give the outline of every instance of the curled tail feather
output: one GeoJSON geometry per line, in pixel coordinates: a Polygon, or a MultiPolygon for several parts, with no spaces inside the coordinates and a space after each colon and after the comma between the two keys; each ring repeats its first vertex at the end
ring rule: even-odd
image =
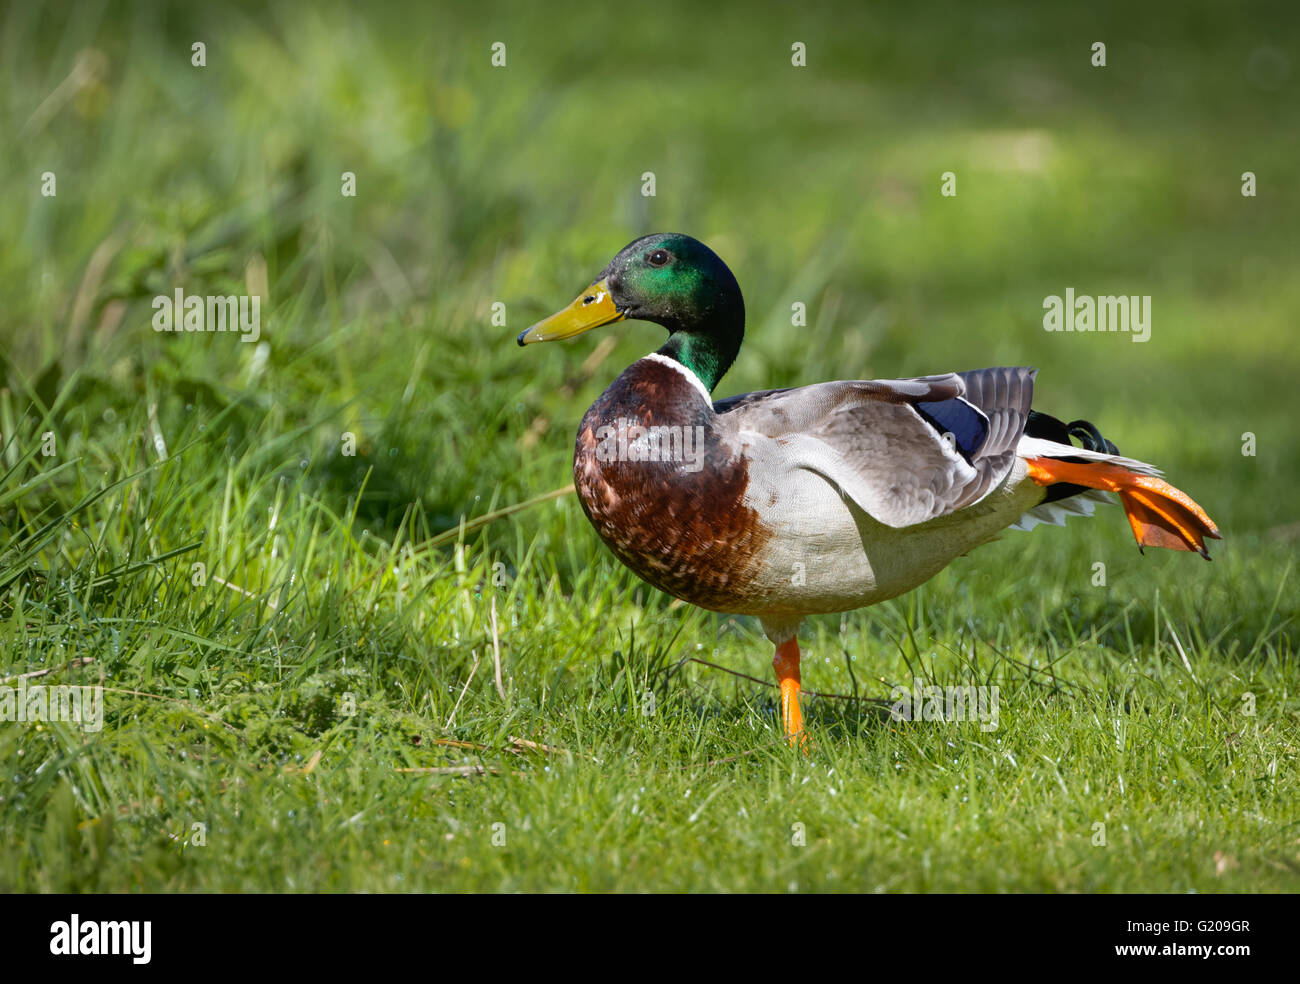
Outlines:
{"type": "Polygon", "coordinates": [[[1209,560],[1204,538],[1222,539],[1217,526],[1197,503],[1184,493],[1156,476],[1143,474],[1113,463],[1102,461],[1068,461],[1050,457],[1027,458],[1030,479],[1042,487],[1062,483],[1113,492],[1119,496],[1138,544],[1196,552],[1209,560]]]}

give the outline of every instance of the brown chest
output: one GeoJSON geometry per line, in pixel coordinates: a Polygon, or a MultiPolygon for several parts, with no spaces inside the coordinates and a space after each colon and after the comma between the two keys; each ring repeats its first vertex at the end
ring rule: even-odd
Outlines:
{"type": "Polygon", "coordinates": [[[628,369],[589,409],[580,426],[575,447],[574,478],[580,503],[599,535],[624,564],[655,587],[684,600],[715,611],[741,610],[768,537],[756,512],[743,503],[749,480],[747,461],[719,438],[711,405],[679,371],[644,359],[628,369]]]}

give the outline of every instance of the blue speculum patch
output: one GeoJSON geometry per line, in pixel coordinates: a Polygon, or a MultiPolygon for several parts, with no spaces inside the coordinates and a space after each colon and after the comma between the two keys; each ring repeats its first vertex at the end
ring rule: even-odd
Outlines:
{"type": "Polygon", "coordinates": [[[952,433],[957,451],[969,460],[973,454],[984,442],[988,433],[988,421],[984,414],[968,402],[959,398],[933,402],[919,402],[913,405],[921,415],[942,434],[952,433]]]}

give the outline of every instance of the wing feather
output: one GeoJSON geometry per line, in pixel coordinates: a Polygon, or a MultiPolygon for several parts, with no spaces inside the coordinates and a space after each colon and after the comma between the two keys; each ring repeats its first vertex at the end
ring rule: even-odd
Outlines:
{"type": "Polygon", "coordinates": [[[715,403],[719,423],[741,441],[776,441],[783,464],[819,474],[877,520],[892,527],[905,527],[942,516],[979,501],[1006,478],[1014,462],[1032,397],[1034,369],[997,368],[908,379],[831,382],[793,389],[746,394],[715,403]]]}

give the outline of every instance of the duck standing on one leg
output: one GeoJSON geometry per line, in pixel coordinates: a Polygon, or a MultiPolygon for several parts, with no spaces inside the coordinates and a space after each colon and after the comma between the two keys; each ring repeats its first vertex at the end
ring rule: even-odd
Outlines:
{"type": "Polygon", "coordinates": [[[1154,467],[1123,456],[1086,421],[1064,422],[1030,409],[1035,369],[995,368],[898,380],[836,381],[712,400],[711,393],[738,355],[744,335],[744,304],[735,276],[707,246],[684,234],[654,234],[630,243],[570,306],[521,333],[518,344],[562,339],[623,319],[653,321],[670,331],[666,345],[629,366],[589,408],[578,429],[573,473],[579,500],[598,533],[620,560],[654,587],[709,610],[757,616],[774,647],[784,730],[792,743],[802,737],[797,629],[805,615],[852,610],[892,598],[924,583],[955,558],[1009,529],[1063,521],[1065,514],[1090,515],[1095,501],[1117,492],[1139,544],[1197,551],[1208,559],[1204,537],[1220,538],[1215,524],[1191,498],[1160,479],[1154,467]]]}

